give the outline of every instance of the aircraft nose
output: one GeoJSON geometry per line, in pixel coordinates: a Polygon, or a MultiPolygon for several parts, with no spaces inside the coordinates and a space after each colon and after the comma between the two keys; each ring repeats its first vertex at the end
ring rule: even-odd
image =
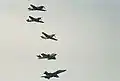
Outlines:
{"type": "Polygon", "coordinates": [[[57,55],[56,53],[55,56],[57,55]]]}
{"type": "Polygon", "coordinates": [[[62,70],[65,71],[67,70],[62,70]]]}

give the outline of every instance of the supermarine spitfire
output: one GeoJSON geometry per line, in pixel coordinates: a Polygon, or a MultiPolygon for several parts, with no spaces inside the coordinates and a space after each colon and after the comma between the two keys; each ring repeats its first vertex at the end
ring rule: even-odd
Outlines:
{"type": "Polygon", "coordinates": [[[44,59],[53,60],[51,59],[56,60],[56,57],[54,56],[58,55],[54,53],[50,54],[47,54],[43,53],[40,55],[35,55],[39,58],[37,59],[44,59]]]}
{"type": "Polygon", "coordinates": [[[42,17],[34,18],[36,17],[29,16],[30,19],[25,20],[28,22],[34,22],[45,23],[42,21],[42,17]]]}
{"type": "Polygon", "coordinates": [[[46,71],[44,72],[45,76],[40,76],[45,78],[48,79],[49,79],[53,77],[59,78],[58,74],[59,74],[66,71],[67,70],[57,70],[56,72],[50,73],[46,71]]]}
{"type": "Polygon", "coordinates": [[[55,34],[51,34],[51,35],[49,35],[44,32],[42,32],[42,33],[44,36],[40,36],[41,38],[43,38],[43,39],[51,39],[57,41],[58,39],[54,38],[55,37],[55,34]],[[45,36],[45,37],[44,37],[45,36]]]}
{"type": "Polygon", "coordinates": [[[35,6],[31,4],[30,5],[32,8],[29,7],[28,10],[33,11],[37,10],[38,11],[46,11],[44,6],[35,6]]]}

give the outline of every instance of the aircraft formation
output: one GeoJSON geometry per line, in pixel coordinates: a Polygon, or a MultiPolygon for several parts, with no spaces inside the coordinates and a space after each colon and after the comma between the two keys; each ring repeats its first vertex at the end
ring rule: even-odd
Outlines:
{"type": "MultiPolygon", "coordinates": [[[[50,72],[46,71],[43,73],[44,75],[40,77],[42,78],[49,79],[53,77],[58,78],[59,78],[58,74],[59,74],[66,71],[66,68],[65,70],[61,70],[59,69],[54,72],[50,72]]],[[[36,55],[37,59],[41,59],[39,60],[43,59],[52,60],[56,60],[56,58],[57,54],[55,53],[48,54],[46,53],[42,53],[38,55],[36,55]]],[[[28,10],[31,11],[39,11],[43,12],[47,11],[45,7],[46,6],[36,6],[32,4],[31,3],[29,8],[28,6],[28,10]]],[[[51,34],[51,35],[44,32],[43,31],[41,37],[40,35],[41,38],[47,40],[45,39],[55,40],[53,41],[58,41],[57,37],[56,39],[56,34],[51,34]]],[[[30,22],[43,23],[45,22],[42,20],[42,17],[38,17],[28,16],[29,18],[25,20],[30,23],[30,22]]]]}

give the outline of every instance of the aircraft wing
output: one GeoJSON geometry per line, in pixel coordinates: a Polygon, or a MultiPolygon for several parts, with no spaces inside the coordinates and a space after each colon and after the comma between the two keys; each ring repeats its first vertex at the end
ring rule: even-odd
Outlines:
{"type": "Polygon", "coordinates": [[[47,57],[47,55],[43,53],[41,54],[43,57],[47,57]]]}
{"type": "Polygon", "coordinates": [[[43,21],[39,21],[41,23],[45,23],[43,21]]]}
{"type": "Polygon", "coordinates": [[[28,17],[33,20],[34,19],[36,19],[34,17],[30,16],[28,17]]]}
{"type": "Polygon", "coordinates": [[[52,53],[50,56],[56,56],[57,54],[52,53]]]}
{"type": "Polygon", "coordinates": [[[46,8],[44,6],[40,6],[37,8],[46,8]]]}
{"type": "Polygon", "coordinates": [[[59,70],[55,72],[57,74],[67,71],[65,70],[59,70]]]}
{"type": "Polygon", "coordinates": [[[38,17],[38,20],[42,19],[42,17],[38,17]]]}
{"type": "Polygon", "coordinates": [[[41,11],[48,11],[43,9],[42,9],[41,11]]]}
{"type": "Polygon", "coordinates": [[[37,7],[31,4],[30,5],[33,9],[37,9],[35,8],[37,7]]]}
{"type": "Polygon", "coordinates": [[[45,33],[43,32],[41,33],[47,37],[48,35],[45,33]]]}
{"type": "Polygon", "coordinates": [[[50,39],[57,41],[59,39],[51,38],[50,39]]]}

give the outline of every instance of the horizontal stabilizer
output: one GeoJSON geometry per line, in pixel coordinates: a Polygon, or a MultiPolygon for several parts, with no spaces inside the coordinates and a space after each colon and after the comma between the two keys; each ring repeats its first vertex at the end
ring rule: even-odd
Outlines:
{"type": "Polygon", "coordinates": [[[45,75],[49,74],[46,70],[44,73],[45,74],[47,74],[45,75]]]}
{"type": "Polygon", "coordinates": [[[46,76],[40,76],[48,79],[50,79],[50,77],[46,76]]]}
{"type": "Polygon", "coordinates": [[[27,19],[26,21],[28,22],[32,22],[32,20],[27,19]]]}
{"type": "Polygon", "coordinates": [[[27,9],[29,10],[33,10],[35,9],[29,8],[27,9]]]}
{"type": "Polygon", "coordinates": [[[41,38],[46,39],[48,39],[46,37],[42,36],[41,37],[41,38]]]}

